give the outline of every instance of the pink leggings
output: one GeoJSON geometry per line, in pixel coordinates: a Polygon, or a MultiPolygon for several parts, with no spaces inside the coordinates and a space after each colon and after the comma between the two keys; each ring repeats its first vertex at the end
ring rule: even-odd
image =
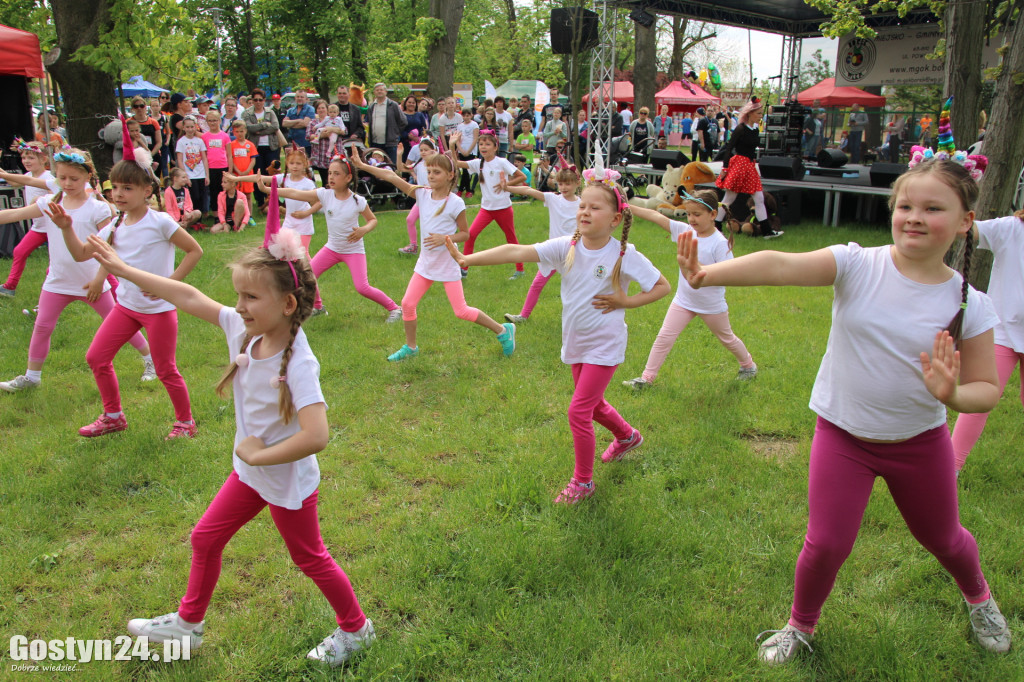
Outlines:
{"type": "Polygon", "coordinates": [[[192,420],[189,394],[185,381],[177,369],[175,357],[178,332],[177,310],[172,310],[160,313],[145,314],[136,312],[117,304],[100,326],[86,354],[86,359],[96,379],[106,413],[116,413],[121,411],[121,402],[117,377],[112,362],[118,350],[141,328],[146,328],[157,375],[167,391],[172,402],[177,420],[186,422],[192,420]]]}
{"type": "MultiPolygon", "coordinates": [[[[513,207],[492,211],[482,208],[471,224],[469,237],[465,244],[464,251],[466,255],[472,254],[477,236],[492,222],[496,222],[505,235],[507,243],[514,244],[519,243],[515,233],[513,207]]],[[[523,263],[516,263],[516,271],[524,271],[523,263]]]]}
{"type": "Polygon", "coordinates": [[[416,224],[420,214],[418,202],[409,212],[406,220],[409,239],[409,243],[414,245],[418,244],[416,224]]]}
{"type": "MultiPolygon", "coordinates": [[[[309,252],[309,247],[313,235],[300,235],[301,241],[306,250],[308,260],[312,262],[309,252]]],[[[315,293],[314,304],[314,308],[319,309],[323,307],[319,289],[317,286],[315,293]]]]}
{"type": "Polygon", "coordinates": [[[815,626],[840,568],[852,549],[877,475],[883,478],[896,505],[913,535],[954,578],[966,598],[973,602],[987,595],[988,588],[980,566],[978,549],[974,538],[960,523],[951,443],[947,426],[942,425],[900,443],[869,443],[860,440],[819,416],[811,448],[808,485],[809,517],[805,541],[796,566],[794,596],[790,623],[805,630],[815,626]]]}
{"type": "Polygon", "coordinates": [[[529,289],[520,314],[523,317],[528,318],[537,304],[540,294],[554,274],[553,270],[547,277],[538,271],[529,289]]]}
{"type": "Polygon", "coordinates": [[[39,247],[47,243],[47,234],[29,230],[14,249],[12,262],[8,278],[3,286],[7,289],[12,290],[16,289],[25,267],[28,256],[39,247]]]}
{"type": "MultiPolygon", "coordinates": [[[[962,469],[970,452],[973,448],[980,436],[988,419],[989,413],[961,413],[958,417],[952,435],[952,440],[955,458],[955,467],[957,471],[962,469]]],[[[1024,364],[1024,353],[1017,353],[1011,348],[995,344],[995,357],[999,382],[1000,396],[1004,390],[1009,378],[1019,362],[1024,364]]],[[[1021,391],[1021,401],[1024,405],[1024,382],[1022,382],[1021,391]]]]}
{"type": "Polygon", "coordinates": [[[568,412],[568,419],[573,438],[575,459],[574,477],[577,481],[585,483],[592,480],[596,446],[596,439],[593,422],[596,421],[610,431],[617,440],[628,439],[632,434],[632,428],[604,398],[604,393],[618,366],[608,366],[580,363],[571,365],[575,388],[568,412]]]}
{"type": "MultiPolygon", "coordinates": [[[[28,361],[42,363],[47,358],[50,348],[51,335],[63,310],[73,301],[82,301],[91,306],[102,318],[106,318],[115,306],[115,301],[110,291],[103,292],[95,302],[91,302],[84,296],[74,296],[41,290],[39,299],[38,314],[35,322],[28,353],[28,361]]],[[[146,339],[137,331],[130,339],[131,345],[141,352],[147,347],[146,339]]]]}
{"type": "Polygon", "coordinates": [[[742,341],[732,332],[727,311],[715,314],[696,313],[681,307],[674,302],[670,304],[663,323],[650,352],[642,378],[649,382],[653,382],[666,358],[680,334],[695,317],[700,317],[722,344],[737,358],[742,368],[754,367],[753,359],[742,341]]]}
{"type": "MultiPolygon", "coordinates": [[[[402,316],[405,321],[417,320],[417,307],[419,302],[435,281],[426,278],[415,272],[411,278],[402,300],[402,316]]],[[[468,306],[465,299],[461,280],[442,282],[456,318],[475,322],[480,314],[480,310],[468,306]]]]}
{"type": "Polygon", "coordinates": [[[223,549],[235,533],[267,506],[293,561],[320,589],[336,613],[336,621],[343,631],[354,632],[360,629],[366,620],[348,578],[324,546],[320,532],[317,508],[318,490],[304,500],[301,509],[293,510],[268,503],[252,488],[239,480],[237,473],[233,470],[191,533],[192,557],[187,590],[180,603],[179,614],[184,621],[195,623],[203,620],[221,571],[223,549]]]}
{"type": "Polygon", "coordinates": [[[348,266],[355,290],[361,295],[383,306],[389,311],[396,309],[398,305],[383,292],[371,286],[368,281],[366,255],[361,253],[340,254],[325,246],[312,258],[311,265],[314,274],[318,279],[322,273],[339,263],[343,263],[348,266]]]}

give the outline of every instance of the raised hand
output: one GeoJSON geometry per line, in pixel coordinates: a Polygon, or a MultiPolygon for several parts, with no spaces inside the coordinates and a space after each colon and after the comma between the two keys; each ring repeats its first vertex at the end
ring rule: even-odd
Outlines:
{"type": "MultiPolygon", "coordinates": [[[[444,238],[444,244],[455,261],[458,263],[459,267],[464,269],[468,267],[465,255],[460,252],[451,239],[449,235],[444,238]]],[[[431,234],[425,239],[425,243],[429,243],[430,237],[435,237],[438,235],[431,234]]]]}
{"type": "Polygon", "coordinates": [[[707,273],[703,269],[697,259],[698,249],[698,243],[696,235],[692,231],[681,234],[678,239],[678,246],[677,259],[680,269],[690,286],[696,289],[700,288],[707,273]]]}
{"type": "Polygon", "coordinates": [[[73,221],[70,215],[64,210],[62,206],[53,202],[49,202],[49,211],[44,212],[59,229],[66,230],[72,227],[73,221]]]}
{"type": "Polygon", "coordinates": [[[947,404],[957,396],[958,379],[960,370],[960,352],[954,349],[954,341],[949,332],[945,330],[936,334],[931,357],[925,352],[920,352],[920,359],[924,382],[929,392],[942,403],[947,404]]]}

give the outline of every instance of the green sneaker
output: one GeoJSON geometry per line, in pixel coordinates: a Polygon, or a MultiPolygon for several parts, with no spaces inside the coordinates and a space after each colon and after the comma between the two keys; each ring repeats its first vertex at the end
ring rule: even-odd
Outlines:
{"type": "Polygon", "coordinates": [[[392,362],[396,362],[404,360],[408,358],[417,356],[419,352],[419,348],[411,348],[407,345],[403,345],[398,351],[388,356],[388,361],[392,362]]]}
{"type": "Polygon", "coordinates": [[[507,357],[512,355],[515,349],[515,324],[507,322],[502,324],[505,330],[505,331],[497,336],[497,338],[501,345],[504,355],[507,357]]]}

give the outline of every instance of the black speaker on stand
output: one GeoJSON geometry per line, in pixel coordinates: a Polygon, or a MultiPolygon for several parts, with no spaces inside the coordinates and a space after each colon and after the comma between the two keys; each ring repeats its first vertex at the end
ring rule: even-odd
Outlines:
{"type": "Polygon", "coordinates": [[[650,162],[653,168],[664,171],[670,165],[679,168],[689,163],[688,157],[680,151],[676,150],[672,150],[652,149],[650,155],[650,162]]]}
{"type": "Polygon", "coordinates": [[[794,157],[786,157],[762,156],[758,161],[758,165],[761,177],[765,179],[794,180],[796,181],[803,180],[805,175],[805,167],[801,158],[794,157]]]}
{"type": "Polygon", "coordinates": [[[904,163],[888,163],[876,162],[871,165],[869,171],[871,187],[890,187],[897,177],[908,170],[908,165],[904,163]]]}
{"type": "Polygon", "coordinates": [[[581,53],[597,46],[600,40],[599,29],[599,17],[596,12],[578,7],[556,8],[551,9],[550,26],[550,37],[553,54],[572,54],[575,40],[577,51],[581,53]]]}
{"type": "Polygon", "coordinates": [[[839,168],[845,165],[850,160],[846,153],[839,149],[831,148],[822,148],[817,155],[817,161],[819,166],[825,168],[839,168]]]}

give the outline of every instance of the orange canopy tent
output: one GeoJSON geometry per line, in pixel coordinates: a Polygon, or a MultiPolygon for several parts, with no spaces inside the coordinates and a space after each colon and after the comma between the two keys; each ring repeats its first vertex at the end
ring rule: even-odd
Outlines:
{"type": "Polygon", "coordinates": [[[855,103],[867,108],[885,107],[886,97],[869,93],[861,89],[850,86],[839,87],[835,86],[835,78],[828,78],[797,94],[797,101],[806,106],[810,106],[817,100],[822,107],[848,107],[855,103]]]}
{"type": "MultiPolygon", "coordinates": [[[[614,84],[614,101],[631,103],[634,102],[634,94],[632,81],[616,81],[614,84]]],[[[601,94],[604,100],[608,101],[610,87],[608,83],[601,85],[601,94]]],[[[582,98],[585,103],[592,97],[598,97],[598,90],[596,89],[582,98]]]]}

